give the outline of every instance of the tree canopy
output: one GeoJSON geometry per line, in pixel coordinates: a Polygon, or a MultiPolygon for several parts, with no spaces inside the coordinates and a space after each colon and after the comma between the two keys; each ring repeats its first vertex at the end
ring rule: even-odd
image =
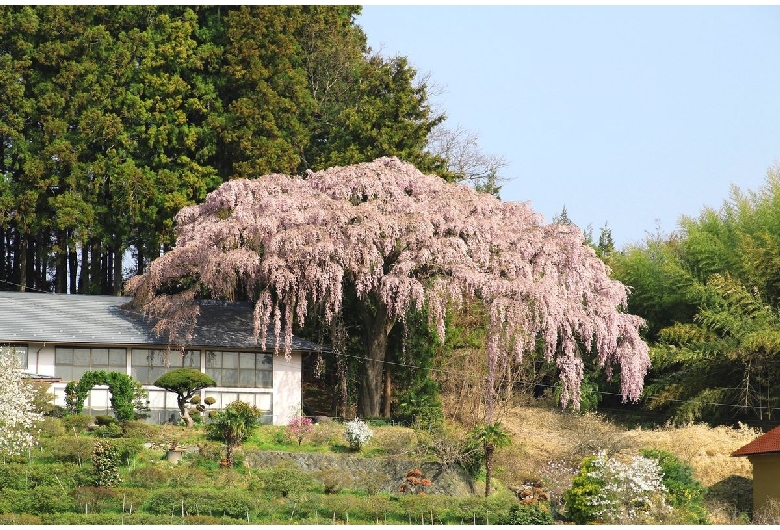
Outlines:
{"type": "Polygon", "coordinates": [[[610,375],[618,364],[623,398],[637,400],[649,362],[647,346],[638,334],[643,319],[620,311],[626,305],[627,287],[609,277],[609,270],[585,242],[583,234],[575,225],[547,224],[524,203],[504,202],[466,186],[448,183],[395,158],[380,158],[373,162],[311,172],[304,178],[273,173],[253,180],[235,179],[209,194],[201,205],[183,208],[176,217],[176,247],[153,262],[145,273],[130,280],[127,287],[136,305],[159,320],[155,328],[175,342],[191,330],[198,315],[194,298],[248,299],[255,301],[255,332],[263,345],[270,322],[289,353],[293,327],[314,311],[330,323],[337,323],[346,296],[356,296],[364,321],[365,362],[357,412],[363,417],[379,416],[382,370],[390,330],[412,309],[428,308],[429,324],[443,338],[445,313],[473,296],[488,305],[486,344],[490,378],[541,342],[548,361],[556,362],[563,385],[562,404],[579,405],[579,386],[583,376],[583,351],[595,354],[596,363],[610,375]]]}
{"type": "Polygon", "coordinates": [[[154,385],[177,395],[177,404],[183,419],[188,427],[192,427],[194,423],[187,408],[188,403],[194,395],[202,389],[215,386],[215,382],[211,377],[196,368],[178,368],[165,373],[154,382],[154,385]]]}
{"type": "Polygon", "coordinates": [[[633,288],[629,301],[629,310],[647,319],[653,369],[649,376],[645,397],[647,406],[680,422],[707,420],[714,423],[733,420],[750,421],[771,419],[780,403],[776,382],[779,376],[780,337],[778,333],[780,292],[777,265],[780,259],[780,168],[776,166],[769,169],[764,187],[756,192],[743,192],[735,187],[720,208],[704,208],[698,217],[682,217],[680,232],[668,236],[654,235],[643,244],[609,256],[616,277],[633,288]]]}
{"type": "Polygon", "coordinates": [[[354,22],[359,6],[41,6],[0,6],[0,162],[0,289],[23,289],[90,294],[118,294],[129,269],[138,272],[174,242],[173,217],[182,207],[202,201],[206,194],[230,178],[251,178],[270,173],[303,174],[306,170],[373,160],[380,156],[400,156],[429,171],[443,171],[442,158],[425,150],[429,132],[445,118],[429,106],[427,85],[403,57],[386,58],[369,50],[363,30],[354,22]],[[129,254],[135,258],[131,267],[123,258],[129,254]]]}

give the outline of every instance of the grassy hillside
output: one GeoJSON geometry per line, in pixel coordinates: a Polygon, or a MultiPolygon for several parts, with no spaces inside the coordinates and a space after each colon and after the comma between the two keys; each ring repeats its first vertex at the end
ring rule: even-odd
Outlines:
{"type": "MultiPolygon", "coordinates": [[[[453,426],[436,435],[396,426],[374,426],[374,437],[360,455],[350,453],[341,435],[343,427],[335,423],[319,425],[301,444],[287,438],[283,427],[262,426],[237,454],[237,469],[220,468],[223,446],[206,438],[203,428],[187,429],[176,426],[151,426],[133,421],[121,431],[116,425],[87,430],[85,417],[47,418],[39,449],[18,459],[8,459],[0,469],[0,524],[126,524],[353,523],[431,524],[494,523],[519,503],[511,488],[532,482],[541,483],[556,508],[583,458],[603,449],[612,454],[637,454],[646,447],[667,450],[694,468],[696,477],[708,490],[705,502],[711,522],[721,524],[745,523],[751,504],[751,468],[746,459],[729,457],[732,451],[754,439],[758,433],[748,428],[732,429],[695,425],[682,428],[626,429],[593,414],[579,415],[542,407],[526,406],[513,408],[502,421],[514,437],[512,446],[497,450],[495,493],[487,500],[445,483],[451,479],[424,465],[425,460],[449,460],[463,436],[463,429],[453,426]],[[91,460],[94,443],[101,436],[107,436],[121,451],[119,471],[122,481],[117,487],[96,487],[91,460]],[[419,466],[439,489],[431,488],[426,496],[398,493],[407,467],[419,466]],[[179,464],[167,462],[166,450],[174,442],[187,450],[179,464]],[[436,491],[461,491],[459,496],[437,494],[436,491]],[[331,462],[326,466],[312,467],[317,460],[331,462]]],[[[476,492],[484,490],[477,475],[476,492]]]]}

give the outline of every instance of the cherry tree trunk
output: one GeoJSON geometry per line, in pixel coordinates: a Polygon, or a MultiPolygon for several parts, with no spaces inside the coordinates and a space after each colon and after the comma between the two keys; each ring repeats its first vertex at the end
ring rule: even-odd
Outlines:
{"type": "Polygon", "coordinates": [[[491,444],[485,444],[484,448],[485,456],[485,472],[486,470],[485,478],[486,482],[485,489],[485,497],[488,497],[491,491],[492,469],[492,459],[494,451],[494,446],[491,444]]]}
{"type": "Polygon", "coordinates": [[[383,406],[383,415],[385,418],[389,418],[391,414],[391,399],[392,393],[391,370],[389,365],[385,367],[384,377],[383,406]]]}
{"type": "Polygon", "coordinates": [[[389,334],[395,322],[388,315],[386,306],[381,302],[375,305],[377,306],[375,312],[364,304],[362,310],[364,325],[364,339],[365,357],[362,367],[359,387],[357,416],[364,418],[373,418],[381,416],[381,404],[383,393],[383,372],[389,334]]]}

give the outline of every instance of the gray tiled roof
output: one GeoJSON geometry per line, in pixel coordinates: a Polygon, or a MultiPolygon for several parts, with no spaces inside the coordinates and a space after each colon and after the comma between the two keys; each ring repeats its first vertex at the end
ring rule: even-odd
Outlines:
{"type": "MultiPolygon", "coordinates": [[[[152,331],[153,323],[147,322],[141,313],[121,307],[132,298],[109,296],[56,294],[0,291],[0,342],[44,342],[77,344],[156,345],[167,346],[167,338],[158,336],[152,331]]],[[[186,345],[237,348],[258,348],[253,335],[252,304],[205,301],[201,303],[201,314],[192,340],[186,345]]],[[[294,351],[316,351],[321,348],[313,343],[294,336],[292,347],[294,351]]],[[[273,333],[269,332],[266,349],[273,350],[275,343],[273,333]]]]}

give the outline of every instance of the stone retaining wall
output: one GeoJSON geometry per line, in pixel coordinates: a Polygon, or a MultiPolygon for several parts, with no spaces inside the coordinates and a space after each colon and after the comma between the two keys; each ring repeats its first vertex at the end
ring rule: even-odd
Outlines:
{"type": "Polygon", "coordinates": [[[250,468],[260,469],[274,466],[283,462],[291,462],[303,469],[312,472],[339,472],[352,478],[353,484],[347,487],[367,488],[388,493],[397,492],[408,471],[416,468],[421,470],[424,476],[432,481],[432,485],[426,489],[427,493],[455,496],[469,496],[477,493],[472,479],[460,466],[454,465],[446,467],[439,463],[398,457],[368,458],[355,454],[326,454],[271,451],[245,450],[245,465],[250,468]]]}

